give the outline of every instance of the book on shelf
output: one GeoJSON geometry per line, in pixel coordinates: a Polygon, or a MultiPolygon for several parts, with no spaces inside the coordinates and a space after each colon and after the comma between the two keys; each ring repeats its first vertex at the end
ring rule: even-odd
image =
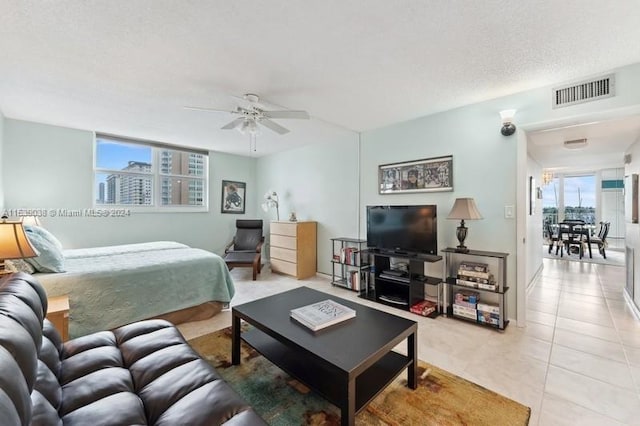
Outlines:
{"type": "Polygon", "coordinates": [[[471,304],[477,304],[480,299],[480,294],[477,292],[473,291],[461,290],[460,290],[455,293],[454,299],[457,303],[457,301],[462,301],[467,302],[471,304]]]}
{"type": "Polygon", "coordinates": [[[462,271],[461,270],[458,274],[458,279],[460,279],[477,283],[486,283],[484,284],[490,283],[494,281],[492,273],[489,278],[481,278],[467,275],[462,271]]]}
{"type": "Polygon", "coordinates": [[[461,262],[459,266],[459,270],[469,271],[476,272],[488,272],[488,264],[483,263],[469,262],[461,262]]]}
{"type": "Polygon", "coordinates": [[[476,303],[472,303],[461,300],[457,300],[456,299],[455,304],[461,306],[468,308],[475,309],[477,308],[477,304],[476,303]]]}
{"type": "Polygon", "coordinates": [[[340,249],[339,261],[344,264],[355,266],[360,266],[360,250],[354,247],[345,247],[340,249]]]}
{"type": "Polygon", "coordinates": [[[499,289],[498,285],[495,283],[490,283],[486,284],[482,283],[478,283],[478,284],[477,288],[485,290],[498,291],[499,289]]]}
{"type": "Polygon", "coordinates": [[[347,281],[348,287],[353,290],[360,290],[362,280],[360,271],[356,270],[353,270],[348,272],[347,281]]]}
{"type": "Polygon", "coordinates": [[[478,322],[493,325],[495,326],[499,326],[499,314],[491,312],[484,311],[478,310],[477,313],[477,318],[478,322]]]}
{"type": "Polygon", "coordinates": [[[314,331],[336,324],[356,316],[355,310],[329,299],[291,310],[289,316],[314,331]]]}
{"type": "Polygon", "coordinates": [[[485,280],[479,279],[475,280],[471,280],[466,277],[462,275],[458,275],[458,277],[456,280],[456,284],[459,285],[474,288],[480,288],[480,289],[496,291],[498,287],[496,283],[489,280],[485,280]],[[487,282],[480,282],[485,281],[487,282]]]}
{"type": "Polygon", "coordinates": [[[453,314],[458,316],[477,321],[477,311],[476,309],[461,305],[457,302],[452,305],[453,310],[453,314]]]}
{"type": "Polygon", "coordinates": [[[484,272],[474,271],[470,270],[458,269],[458,276],[464,276],[470,278],[475,278],[488,280],[493,279],[493,275],[489,272],[484,272]]]}
{"type": "Polygon", "coordinates": [[[494,305],[486,303],[478,303],[476,308],[480,311],[484,311],[490,313],[499,315],[500,311],[500,307],[498,305],[494,305]]]}

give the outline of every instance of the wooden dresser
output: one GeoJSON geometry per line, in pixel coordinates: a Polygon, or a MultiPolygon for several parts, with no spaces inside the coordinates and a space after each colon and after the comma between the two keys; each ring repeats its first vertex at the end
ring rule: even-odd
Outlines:
{"type": "Polygon", "coordinates": [[[316,246],[317,222],[301,222],[273,221],[270,225],[270,261],[272,271],[286,274],[294,276],[298,279],[304,279],[315,275],[317,270],[317,261],[316,257],[317,251],[316,246]]]}

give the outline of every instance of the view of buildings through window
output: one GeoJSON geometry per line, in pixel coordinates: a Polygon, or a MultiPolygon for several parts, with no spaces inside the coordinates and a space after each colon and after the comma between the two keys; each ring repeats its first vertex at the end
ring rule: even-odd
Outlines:
{"type": "Polygon", "coordinates": [[[561,177],[554,177],[551,182],[542,187],[543,197],[543,220],[547,223],[556,223],[560,220],[574,219],[583,220],[587,223],[592,224],[596,222],[596,178],[594,174],[586,175],[568,175],[561,177]]]}
{"type": "Polygon", "coordinates": [[[174,206],[206,206],[206,169],[207,155],[199,153],[131,142],[98,135],[96,142],[95,178],[96,182],[96,203],[104,205],[174,206]]]}

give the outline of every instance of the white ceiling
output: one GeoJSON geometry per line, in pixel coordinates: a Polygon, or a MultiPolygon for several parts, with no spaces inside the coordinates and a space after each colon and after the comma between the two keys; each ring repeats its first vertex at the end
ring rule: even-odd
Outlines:
{"type": "Polygon", "coordinates": [[[488,0],[406,1],[370,0],[291,1],[155,0],[117,1],[109,0],[0,0],[0,109],[8,117],[188,145],[248,155],[248,138],[234,131],[219,131],[232,117],[227,114],[197,112],[183,109],[185,105],[233,109],[236,100],[228,96],[254,92],[276,105],[310,112],[310,121],[278,120],[292,132],[281,137],[265,129],[258,137],[258,156],[320,140],[317,130],[329,123],[358,132],[521,91],[589,76],[640,61],[640,6],[637,0],[616,0],[603,4],[601,0],[488,0]]]}
{"type": "Polygon", "coordinates": [[[528,133],[528,153],[541,165],[546,169],[558,172],[592,171],[602,169],[623,167],[624,152],[634,143],[640,141],[640,116],[635,115],[622,118],[586,123],[528,133]],[[564,142],[578,139],[587,139],[587,146],[579,149],[568,149],[564,147],[564,142]]]}

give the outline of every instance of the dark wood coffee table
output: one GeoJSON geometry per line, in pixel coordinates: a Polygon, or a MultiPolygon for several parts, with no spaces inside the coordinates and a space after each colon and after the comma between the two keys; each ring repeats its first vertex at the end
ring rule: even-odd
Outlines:
{"type": "Polygon", "coordinates": [[[395,378],[404,370],[408,369],[408,387],[415,390],[417,382],[417,348],[416,344],[417,322],[380,311],[325,293],[305,287],[295,289],[234,307],[232,311],[232,364],[240,364],[240,345],[243,340],[280,368],[303,383],[340,408],[342,425],[354,425],[356,415],[395,378]],[[356,318],[314,332],[290,318],[289,310],[327,299],[331,299],[356,310],[356,318]],[[391,349],[407,338],[407,356],[397,353],[391,349]],[[241,333],[240,323],[242,319],[255,327],[241,333]]]}

